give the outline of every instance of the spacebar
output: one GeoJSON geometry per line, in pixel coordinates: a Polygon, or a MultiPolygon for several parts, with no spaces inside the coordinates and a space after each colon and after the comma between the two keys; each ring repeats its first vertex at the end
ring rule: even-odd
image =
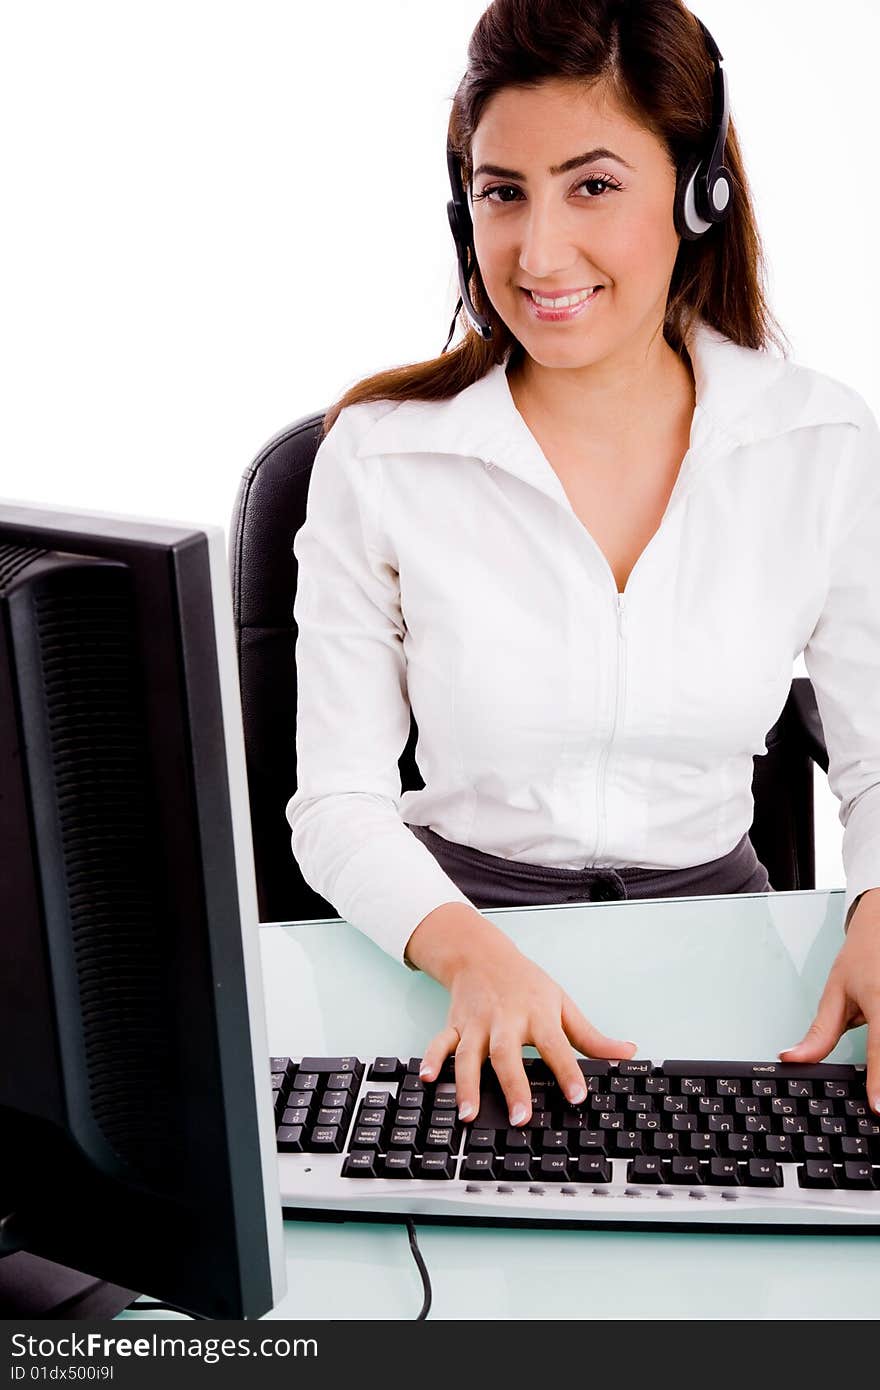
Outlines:
{"type": "Polygon", "coordinates": [[[679,1060],[664,1060],[661,1065],[662,1074],[672,1077],[741,1078],[772,1076],[782,1079],[800,1079],[811,1075],[820,1079],[837,1080],[852,1080],[855,1074],[855,1066],[842,1064],[794,1063],[759,1063],[724,1061],[679,1060]]]}

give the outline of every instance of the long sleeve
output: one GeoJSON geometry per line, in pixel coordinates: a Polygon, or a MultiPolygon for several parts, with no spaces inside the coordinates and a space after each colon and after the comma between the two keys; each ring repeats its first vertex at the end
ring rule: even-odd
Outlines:
{"type": "Polygon", "coordinates": [[[840,801],[839,818],[844,827],[843,860],[846,878],[845,919],[859,894],[880,885],[880,430],[869,408],[860,397],[857,424],[846,427],[832,504],[829,585],[822,612],[804,651],[805,664],[814,687],[829,756],[829,785],[840,801]]]}
{"type": "Polygon", "coordinates": [[[317,451],[310,480],[306,520],[293,542],[299,573],[293,614],[297,625],[297,790],[286,807],[294,855],[307,882],[333,905],[341,916],[402,962],[408,937],[428,913],[445,902],[470,902],[405,824],[399,812],[400,786],[398,762],[409,732],[410,710],[407,696],[403,622],[397,569],[390,546],[380,534],[381,471],[379,458],[357,458],[358,424],[370,423],[361,406],[344,409],[317,451]]]}

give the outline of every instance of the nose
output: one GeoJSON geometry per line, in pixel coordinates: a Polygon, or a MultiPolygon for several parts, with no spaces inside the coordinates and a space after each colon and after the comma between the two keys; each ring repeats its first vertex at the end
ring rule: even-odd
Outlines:
{"type": "Polygon", "coordinates": [[[531,279],[539,280],[560,274],[579,261],[581,252],[573,242],[570,223],[563,210],[543,204],[538,199],[533,199],[524,220],[519,260],[520,269],[531,279]]]}

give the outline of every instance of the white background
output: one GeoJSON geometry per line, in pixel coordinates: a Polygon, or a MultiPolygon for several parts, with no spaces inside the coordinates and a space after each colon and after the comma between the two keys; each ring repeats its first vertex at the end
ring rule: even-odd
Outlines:
{"type": "MultiPolygon", "coordinates": [[[[322,410],[354,381],[381,368],[439,354],[456,300],[453,250],[446,217],[445,132],[452,98],[484,0],[445,0],[441,7],[407,0],[339,0],[322,7],[291,0],[38,3],[6,7],[0,50],[2,329],[0,333],[0,497],[228,525],[241,473],[266,439],[292,420],[322,410]]],[[[694,7],[720,44],[767,255],[771,305],[792,343],[792,358],[850,383],[880,415],[876,53],[880,50],[880,3],[863,0],[703,0],[694,7]]],[[[837,804],[821,774],[817,779],[817,886],[843,885],[837,804]]]]}

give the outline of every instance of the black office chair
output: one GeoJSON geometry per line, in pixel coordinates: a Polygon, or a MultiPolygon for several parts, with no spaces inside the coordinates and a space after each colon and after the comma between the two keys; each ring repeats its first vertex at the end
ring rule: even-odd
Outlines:
{"type": "MultiPolygon", "coordinates": [[[[305,519],[310,472],[320,437],[323,412],[292,423],[270,439],[245,472],[237,498],[230,539],[233,597],[260,916],[261,921],[305,920],[338,915],[335,909],[306,884],[292,855],[285,805],[296,788],[295,728],[297,691],[293,605],[298,575],[292,540],[305,519]]],[[[753,789],[755,812],[749,836],[775,890],[815,887],[812,761],[828,772],[828,757],[811,681],[796,677],[781,716],[767,735],[767,754],[755,758],[753,789]]],[[[413,718],[408,740],[399,760],[402,791],[423,787],[415,758],[417,729],[413,718]]]]}

